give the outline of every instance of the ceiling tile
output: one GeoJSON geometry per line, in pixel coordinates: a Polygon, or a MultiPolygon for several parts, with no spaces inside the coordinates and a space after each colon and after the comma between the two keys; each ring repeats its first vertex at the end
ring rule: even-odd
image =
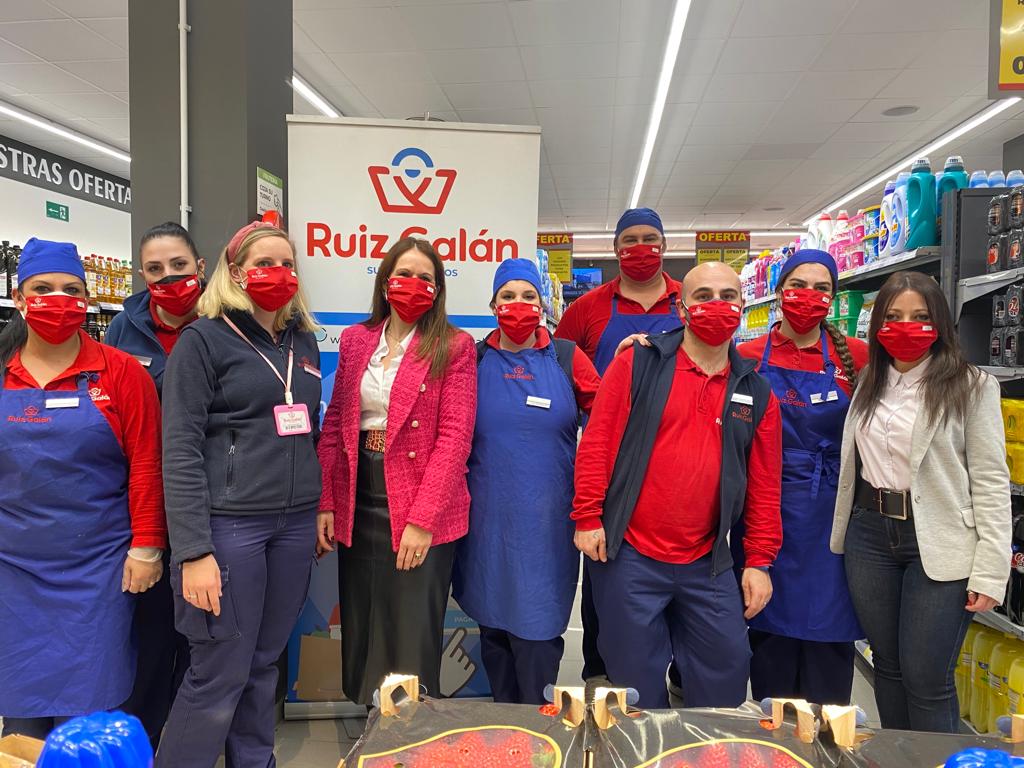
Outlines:
{"type": "Polygon", "coordinates": [[[521,48],[522,63],[527,77],[532,80],[576,78],[602,78],[613,77],[617,75],[616,47],[604,44],[560,45],[525,46],[521,48]]]}
{"type": "Polygon", "coordinates": [[[424,54],[411,51],[403,52],[370,52],[330,54],[329,58],[341,73],[351,82],[360,86],[387,86],[391,84],[434,83],[431,70],[424,54]]]}
{"type": "Polygon", "coordinates": [[[359,117],[380,117],[381,113],[357,87],[331,86],[324,89],[321,93],[346,116],[359,117]]]}
{"type": "Polygon", "coordinates": [[[842,123],[847,121],[866,106],[868,100],[847,98],[837,99],[816,99],[810,100],[803,98],[801,89],[798,89],[782,106],[777,115],[780,123],[787,122],[792,125],[798,125],[808,123],[842,123]]]}
{"type": "Polygon", "coordinates": [[[739,161],[750,149],[752,143],[736,144],[728,144],[724,144],[701,146],[683,146],[678,154],[677,162],[691,161],[700,158],[711,160],[732,161],[739,161]]]}
{"type": "Polygon", "coordinates": [[[861,123],[850,123],[842,125],[832,138],[839,141],[859,142],[896,141],[903,139],[908,131],[908,126],[916,124],[889,122],[865,122],[861,123]]]}
{"type": "MultiPolygon", "coordinates": [[[[681,44],[673,75],[673,79],[686,75],[709,75],[715,72],[717,67],[724,63],[723,53],[730,41],[724,38],[700,38],[691,40],[684,39],[681,44]]],[[[652,74],[655,78],[660,72],[660,60],[652,74]]]]}
{"type": "Polygon", "coordinates": [[[988,67],[989,30],[984,27],[972,30],[952,29],[941,32],[932,37],[932,43],[909,65],[914,68],[930,69],[936,72],[946,72],[950,67],[951,56],[955,58],[958,66],[969,67],[988,67]]]}
{"type": "Polygon", "coordinates": [[[961,0],[931,0],[926,3],[919,2],[884,0],[859,0],[843,27],[852,32],[870,32],[880,25],[891,31],[942,31],[954,29],[987,29],[989,4],[984,2],[965,2],[961,0]]]}
{"type": "MultiPolygon", "coordinates": [[[[128,14],[128,0],[47,0],[49,4],[78,19],[97,18],[116,18],[120,17],[127,18],[128,14]]],[[[43,4],[37,0],[38,4],[43,4]]]]}
{"type": "MultiPolygon", "coordinates": [[[[699,102],[704,98],[705,92],[711,97],[711,92],[709,86],[710,76],[706,74],[691,75],[687,74],[673,77],[667,98],[667,103],[676,103],[699,102]]],[[[729,100],[727,99],[712,99],[716,101],[729,100]]]]}
{"type": "Polygon", "coordinates": [[[760,72],[743,74],[727,73],[716,73],[709,82],[704,97],[704,101],[769,101],[786,99],[796,84],[797,78],[791,73],[760,72]]]}
{"type": "Polygon", "coordinates": [[[360,86],[360,92],[387,118],[403,119],[422,115],[427,112],[451,112],[453,108],[441,87],[433,84],[419,83],[393,83],[389,84],[376,84],[372,86],[360,86]]]}
{"type": "Polygon", "coordinates": [[[433,4],[426,6],[403,7],[396,10],[407,26],[414,30],[417,46],[422,49],[446,49],[496,47],[516,45],[516,41],[505,6],[498,3],[474,3],[454,5],[433,4]]]}
{"type": "Polygon", "coordinates": [[[68,61],[122,58],[126,50],[113,44],[96,32],[85,28],[80,24],[70,19],[11,23],[0,24],[0,37],[48,61],[68,61]]]}
{"type": "Polygon", "coordinates": [[[758,161],[790,161],[812,157],[819,150],[822,144],[814,142],[808,143],[787,143],[757,144],[753,145],[743,159],[743,163],[758,161]]]}
{"type": "Polygon", "coordinates": [[[839,124],[831,123],[792,123],[773,120],[765,125],[757,137],[758,143],[767,144],[821,143],[827,140],[839,128],[839,124]]]}
{"type": "Polygon", "coordinates": [[[519,125],[537,125],[538,121],[532,108],[515,109],[502,107],[491,109],[458,109],[459,114],[464,122],[472,122],[490,124],[519,125]]]}
{"type": "Polygon", "coordinates": [[[879,92],[879,96],[901,98],[907,103],[916,104],[916,97],[955,97],[963,95],[980,82],[985,82],[987,77],[987,67],[959,66],[945,67],[940,71],[933,69],[907,69],[897,74],[889,84],[879,92]]]}
{"type": "Polygon", "coordinates": [[[302,53],[318,53],[320,50],[310,37],[301,27],[298,23],[293,23],[293,54],[302,53]]]}
{"type": "Polygon", "coordinates": [[[353,84],[341,71],[329,55],[321,53],[298,52],[293,55],[295,71],[318,90],[322,84],[328,84],[340,86],[352,86],[353,84]]]}
{"type": "Polygon", "coordinates": [[[39,62],[37,63],[24,63],[0,64],[0,81],[10,84],[24,92],[41,94],[54,93],[88,92],[95,90],[95,86],[59,69],[51,64],[39,62]]]}
{"type": "MultiPolygon", "coordinates": [[[[746,0],[732,30],[732,37],[741,38],[786,37],[797,31],[809,35],[829,35],[838,32],[851,10],[849,3],[818,2],[811,5],[805,0],[746,0]]],[[[777,53],[776,41],[772,40],[771,56],[777,53]]]]}
{"type": "Polygon", "coordinates": [[[129,87],[128,59],[124,59],[104,61],[61,62],[59,68],[68,72],[93,84],[99,89],[109,92],[126,92],[129,87]]]}
{"type": "Polygon", "coordinates": [[[613,106],[616,102],[616,81],[612,79],[587,79],[583,80],[555,80],[533,81],[528,84],[534,106],[538,108],[561,106],[613,106]]]}
{"type": "Polygon", "coordinates": [[[642,106],[647,107],[653,104],[656,81],[649,78],[632,77],[628,78],[618,78],[615,83],[615,106],[636,107],[642,106]]]}
{"type": "Polygon", "coordinates": [[[631,0],[621,4],[619,27],[619,41],[649,43],[651,38],[652,30],[667,30],[670,24],[673,4],[672,0],[631,0]]]}
{"type": "Polygon", "coordinates": [[[118,118],[127,119],[129,115],[128,103],[105,93],[75,93],[61,94],[51,94],[41,95],[40,99],[66,111],[88,119],[95,118],[118,118]]]}
{"type": "Polygon", "coordinates": [[[850,118],[850,123],[876,122],[890,122],[897,124],[904,122],[915,123],[933,119],[936,114],[948,106],[952,100],[945,98],[924,98],[920,97],[909,99],[902,99],[877,98],[870,101],[858,112],[850,118]],[[920,110],[909,115],[901,117],[889,117],[882,114],[885,110],[906,105],[916,105],[920,110]]]}
{"type": "Polygon", "coordinates": [[[316,10],[294,10],[294,18],[324,53],[374,52],[415,50],[417,46],[417,37],[393,8],[364,8],[355,8],[316,10]]]}
{"type": "Polygon", "coordinates": [[[873,98],[898,72],[894,70],[877,70],[869,72],[846,71],[824,72],[805,72],[793,92],[794,100],[806,103],[812,103],[840,98],[855,100],[873,98]]]}
{"type": "Polygon", "coordinates": [[[716,72],[727,73],[800,72],[805,70],[817,59],[829,40],[828,36],[802,36],[772,38],[770,52],[766,52],[765,47],[746,38],[732,38],[725,42],[716,72]]]}
{"type": "Polygon", "coordinates": [[[757,102],[715,102],[702,104],[696,111],[693,118],[693,125],[706,126],[730,125],[741,122],[764,123],[779,109],[779,104],[775,102],[755,101],[757,102]]]}
{"type": "Polygon", "coordinates": [[[484,48],[437,51],[428,51],[423,54],[437,82],[444,84],[512,81],[524,79],[525,75],[519,49],[515,47],[484,48]]]}
{"type": "Polygon", "coordinates": [[[515,2],[507,4],[508,10],[511,15],[517,43],[521,45],[555,45],[563,43],[600,43],[615,42],[618,38],[620,3],[616,0],[560,0],[556,2],[515,2]]]}
{"type": "Polygon", "coordinates": [[[116,145],[122,144],[126,144],[130,136],[130,129],[129,120],[126,116],[125,118],[94,118],[87,121],[95,130],[91,132],[96,136],[116,145]]]}
{"type": "Polygon", "coordinates": [[[684,39],[694,39],[702,37],[714,37],[723,38],[729,35],[740,9],[743,0],[714,0],[714,2],[692,2],[690,7],[684,32],[684,39]]]}
{"type": "Polygon", "coordinates": [[[857,34],[844,34],[833,37],[812,66],[811,70],[844,72],[895,69],[901,69],[915,60],[933,41],[926,32],[898,32],[888,31],[857,34]]]}
{"type": "Polygon", "coordinates": [[[449,84],[442,87],[456,110],[470,109],[529,108],[532,104],[529,89],[524,81],[517,82],[449,84]]]}
{"type": "Polygon", "coordinates": [[[0,22],[13,21],[24,21],[66,18],[61,11],[47,3],[39,0],[4,0],[0,5],[0,22]]]}
{"type": "Polygon", "coordinates": [[[892,146],[888,141],[861,142],[843,141],[832,139],[819,146],[813,155],[815,157],[821,157],[838,160],[854,159],[863,160],[875,158],[892,146]]]}
{"type": "MultiPolygon", "coordinates": [[[[656,47],[644,42],[626,42],[618,44],[618,51],[617,74],[621,77],[638,77],[649,78],[654,83],[660,71],[661,59],[660,53],[656,47]]],[[[604,46],[600,46],[602,62],[614,58],[604,46]]],[[[687,47],[685,42],[683,48],[687,47]]],[[[680,55],[684,54],[682,49],[680,55]]]]}
{"type": "Polygon", "coordinates": [[[32,62],[39,61],[38,57],[4,40],[0,39],[0,63],[32,62]]]}
{"type": "Polygon", "coordinates": [[[762,130],[762,125],[752,122],[742,122],[729,125],[707,126],[692,125],[686,136],[686,144],[690,146],[732,144],[752,144],[762,130]]]}
{"type": "Polygon", "coordinates": [[[123,17],[102,19],[83,19],[83,23],[108,41],[119,47],[126,54],[128,50],[128,22],[127,13],[123,17]]]}

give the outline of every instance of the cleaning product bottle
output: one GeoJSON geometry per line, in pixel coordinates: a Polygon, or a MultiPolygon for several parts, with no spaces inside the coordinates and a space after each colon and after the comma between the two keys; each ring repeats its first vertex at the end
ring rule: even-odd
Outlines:
{"type": "Polygon", "coordinates": [[[900,173],[897,178],[892,201],[892,218],[889,228],[889,255],[897,255],[905,251],[908,236],[909,224],[908,218],[909,212],[907,197],[908,181],[912,174],[906,173],[900,173]]]}
{"type": "Polygon", "coordinates": [[[889,223],[892,219],[893,215],[892,210],[892,200],[896,182],[893,180],[888,180],[884,189],[883,196],[880,208],[880,213],[878,247],[878,258],[882,259],[889,255],[889,223]]]}
{"type": "Polygon", "coordinates": [[[1013,661],[1024,654],[1024,648],[1012,635],[1004,635],[1004,637],[992,650],[989,674],[990,692],[988,718],[988,732],[998,732],[996,721],[998,717],[1009,715],[1008,682],[1010,667],[1013,661]]]}
{"type": "Polygon", "coordinates": [[[833,230],[833,222],[831,216],[827,213],[822,213],[819,217],[817,221],[812,224],[809,231],[809,243],[806,247],[813,249],[822,250],[826,250],[833,230]]]}
{"type": "Polygon", "coordinates": [[[991,651],[1003,638],[1002,634],[982,626],[975,637],[972,649],[973,665],[971,682],[972,688],[970,700],[970,719],[975,728],[982,732],[986,732],[988,725],[989,694],[990,686],[988,678],[990,669],[991,651]]]}
{"type": "Polygon", "coordinates": [[[969,178],[965,170],[962,157],[958,156],[949,156],[946,161],[943,172],[936,176],[936,218],[937,242],[941,242],[941,220],[944,194],[948,191],[967,188],[969,184],[969,178]]]}
{"type": "Polygon", "coordinates": [[[1002,187],[1006,186],[1006,178],[1002,170],[995,170],[989,174],[988,183],[988,187],[993,188],[1002,187]]]}
{"type": "Polygon", "coordinates": [[[1024,695],[1024,656],[1019,656],[1012,661],[1008,678],[1008,690],[1007,694],[1009,706],[1009,714],[1024,714],[1024,701],[1021,700],[1024,695]]]}
{"type": "Polygon", "coordinates": [[[936,198],[935,177],[932,173],[929,158],[923,156],[913,163],[911,175],[907,182],[907,217],[909,224],[905,248],[909,251],[919,247],[937,245],[937,237],[935,204],[936,198]]]}
{"type": "Polygon", "coordinates": [[[1006,185],[1010,187],[1024,185],[1024,172],[1020,169],[1014,169],[1006,174],[1006,185]]]}
{"type": "Polygon", "coordinates": [[[986,171],[981,170],[977,170],[970,175],[969,188],[986,188],[989,186],[988,181],[988,175],[986,171]]]}
{"type": "Polygon", "coordinates": [[[955,672],[955,685],[957,692],[961,718],[966,717],[970,710],[972,657],[972,651],[974,639],[982,625],[972,621],[968,626],[967,635],[959,653],[958,662],[955,672]]]}

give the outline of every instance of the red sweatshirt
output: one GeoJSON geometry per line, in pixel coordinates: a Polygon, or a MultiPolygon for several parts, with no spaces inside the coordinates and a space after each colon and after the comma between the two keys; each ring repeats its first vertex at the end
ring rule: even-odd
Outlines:
{"type": "MultiPolygon", "coordinates": [[[[698,368],[680,346],[670,394],[661,419],[641,491],[624,538],[642,554],[662,562],[681,564],[691,563],[712,551],[720,521],[721,423],[729,369],[710,377],[698,368]]],[[[573,518],[579,531],[600,528],[603,504],[629,414],[633,349],[619,354],[607,370],[577,453],[573,518]]],[[[780,413],[774,394],[756,431],[748,458],[744,545],[747,564],[752,567],[771,565],[782,543],[779,480],[782,462],[780,413]]]]}
{"type": "MultiPolygon", "coordinates": [[[[586,414],[590,414],[593,403],[601,381],[592,363],[578,345],[574,351],[572,368],[573,380],[573,387],[578,407],[586,414]]],[[[537,332],[537,340],[533,349],[544,349],[551,343],[551,336],[545,328],[539,328],[537,332]]],[[[496,330],[487,336],[487,344],[496,349],[500,348],[500,332],[496,330]]]]}
{"type": "MultiPolygon", "coordinates": [[[[797,348],[793,340],[782,334],[777,325],[770,333],[741,344],[737,348],[738,352],[745,357],[760,360],[770,337],[772,348],[768,361],[771,365],[794,370],[817,372],[823,372],[821,343],[819,338],[812,347],[797,348]]],[[[868,344],[863,340],[853,337],[848,337],[847,342],[854,364],[855,372],[860,372],[868,362],[868,344]]],[[[842,362],[831,339],[829,339],[830,358],[836,367],[835,380],[844,390],[848,396],[852,394],[852,387],[845,374],[842,362]]]]}
{"type": "MultiPolygon", "coordinates": [[[[131,355],[99,343],[80,330],[81,350],[72,365],[46,386],[45,391],[73,391],[77,389],[77,378],[80,372],[96,372],[100,380],[90,384],[90,396],[100,412],[107,420],[125,455],[128,468],[128,498],[133,536],[131,547],[167,547],[167,538],[161,469],[160,405],[153,381],[143,367],[131,355]]],[[[8,362],[4,384],[4,389],[40,389],[39,385],[22,364],[18,350],[8,362]]],[[[76,439],[77,435],[69,434],[68,440],[76,439]]]]}

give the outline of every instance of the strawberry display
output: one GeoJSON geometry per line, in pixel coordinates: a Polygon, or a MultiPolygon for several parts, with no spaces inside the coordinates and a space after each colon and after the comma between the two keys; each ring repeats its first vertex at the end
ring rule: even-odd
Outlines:
{"type": "Polygon", "coordinates": [[[359,768],[478,768],[553,768],[561,763],[557,745],[539,734],[512,728],[492,727],[444,734],[425,743],[382,754],[367,756],[360,759],[359,768]]]}
{"type": "Polygon", "coordinates": [[[642,764],[643,768],[810,768],[807,764],[793,757],[787,752],[780,748],[765,742],[734,740],[736,741],[715,741],[686,748],[642,764]]]}
{"type": "Polygon", "coordinates": [[[733,768],[730,752],[728,748],[724,743],[718,742],[714,742],[700,749],[697,758],[697,768],[733,768]]]}

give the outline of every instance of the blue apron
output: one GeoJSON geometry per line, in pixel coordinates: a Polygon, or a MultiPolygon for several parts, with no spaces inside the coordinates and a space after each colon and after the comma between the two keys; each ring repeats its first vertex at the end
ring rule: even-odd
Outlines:
{"type": "Polygon", "coordinates": [[[572,508],[574,464],[577,440],[577,408],[573,387],[557,361],[553,342],[543,349],[528,349],[515,353],[487,347],[478,366],[478,402],[473,447],[468,463],[468,483],[472,501],[469,532],[459,543],[453,577],[453,594],[464,611],[481,625],[501,629],[527,640],[548,640],[561,636],[567,627],[578,581],[580,556],[573,543],[574,526],[569,517],[572,508]]]}
{"type": "Polygon", "coordinates": [[[18,718],[75,716],[122,705],[132,691],[136,663],[130,636],[134,605],[133,596],[121,591],[123,567],[131,538],[127,493],[127,461],[109,423],[90,399],[89,382],[96,374],[81,373],[76,391],[6,390],[0,375],[0,584],[0,715],[18,718]]]}
{"type": "Polygon", "coordinates": [[[669,312],[662,314],[619,314],[618,309],[618,297],[613,296],[611,314],[609,321],[600,338],[593,362],[598,374],[603,377],[606,370],[615,356],[615,351],[622,340],[633,334],[644,333],[652,335],[675,330],[682,325],[676,300],[673,298],[669,312]]]}
{"type": "Polygon", "coordinates": [[[798,639],[822,642],[850,642],[863,637],[849,595],[842,557],[831,553],[829,545],[837,491],[843,425],[850,401],[844,390],[835,383],[835,366],[830,357],[828,335],[822,330],[823,373],[794,370],[768,364],[772,339],[767,340],[758,372],[769,381],[780,405],[783,434],[781,501],[783,545],[771,570],[774,595],[764,610],[748,623],[752,629],[798,639]]]}

